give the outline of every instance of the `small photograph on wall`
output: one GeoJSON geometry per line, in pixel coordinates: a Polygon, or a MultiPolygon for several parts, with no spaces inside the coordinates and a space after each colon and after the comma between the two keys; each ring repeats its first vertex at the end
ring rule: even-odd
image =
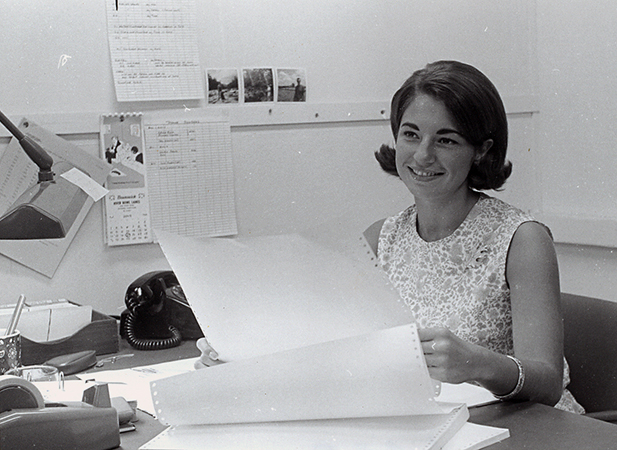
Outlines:
{"type": "Polygon", "coordinates": [[[245,68],[242,70],[243,76],[244,98],[244,103],[265,102],[274,102],[274,93],[273,70],[272,68],[245,68]]]}
{"type": "Polygon", "coordinates": [[[207,84],[206,89],[208,101],[208,104],[226,104],[239,103],[240,96],[239,81],[239,76],[238,69],[234,68],[228,69],[207,69],[206,74],[207,84]]]}
{"type": "Polygon", "coordinates": [[[306,73],[305,69],[283,68],[277,70],[277,102],[306,102],[307,83],[306,82],[306,73]]]}

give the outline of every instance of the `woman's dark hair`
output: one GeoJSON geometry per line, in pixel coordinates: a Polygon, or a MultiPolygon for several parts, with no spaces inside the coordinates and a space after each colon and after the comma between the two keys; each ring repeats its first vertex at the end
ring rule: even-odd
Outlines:
{"type": "MultiPolygon", "coordinates": [[[[508,127],[505,109],[499,93],[493,84],[482,72],[470,65],[455,61],[438,61],[429,64],[424,68],[413,73],[394,95],[391,104],[391,128],[396,141],[402,117],[406,109],[419,94],[426,94],[442,102],[451,115],[463,137],[474,147],[479,148],[487,140],[493,140],[491,148],[477,164],[473,164],[468,177],[469,188],[480,190],[497,189],[502,187],[512,170],[512,164],[505,159],[508,141],[508,127]]],[[[375,155],[383,170],[398,177],[395,160],[395,149],[384,144],[375,155]]]]}

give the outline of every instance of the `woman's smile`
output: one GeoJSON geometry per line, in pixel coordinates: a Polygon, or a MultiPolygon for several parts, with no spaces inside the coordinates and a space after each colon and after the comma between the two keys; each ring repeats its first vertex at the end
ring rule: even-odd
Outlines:
{"type": "Polygon", "coordinates": [[[439,172],[431,171],[424,169],[419,169],[411,167],[409,167],[409,169],[414,177],[419,180],[426,181],[430,179],[432,179],[441,175],[443,175],[443,172],[439,172]]]}

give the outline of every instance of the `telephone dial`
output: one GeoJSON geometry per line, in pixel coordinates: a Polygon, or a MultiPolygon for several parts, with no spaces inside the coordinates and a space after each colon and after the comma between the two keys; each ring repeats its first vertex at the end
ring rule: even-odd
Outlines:
{"type": "Polygon", "coordinates": [[[173,271],[156,271],[147,273],[138,278],[128,287],[125,298],[126,310],[122,313],[120,331],[121,335],[133,347],[139,350],[148,350],[163,349],[178,346],[183,339],[197,339],[204,336],[186,298],[182,289],[173,271]]]}

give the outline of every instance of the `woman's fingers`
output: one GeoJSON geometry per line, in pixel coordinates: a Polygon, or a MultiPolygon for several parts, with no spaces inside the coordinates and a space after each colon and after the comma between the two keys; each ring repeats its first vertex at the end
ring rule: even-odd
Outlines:
{"type": "Polygon", "coordinates": [[[420,342],[423,350],[424,355],[431,355],[436,353],[438,349],[436,340],[432,339],[432,340],[420,342]]]}
{"type": "Polygon", "coordinates": [[[196,345],[198,349],[202,352],[202,355],[206,355],[208,357],[213,360],[217,360],[219,356],[217,352],[214,349],[209,343],[205,337],[197,340],[196,345]]]}
{"type": "Polygon", "coordinates": [[[198,360],[194,364],[194,368],[199,369],[223,363],[218,359],[219,355],[209,343],[205,337],[197,340],[196,343],[197,348],[200,350],[201,354],[198,360]]]}
{"type": "Polygon", "coordinates": [[[443,350],[443,344],[448,338],[449,330],[442,328],[419,328],[418,333],[423,351],[424,355],[433,355],[437,353],[441,350],[443,350]]]}

